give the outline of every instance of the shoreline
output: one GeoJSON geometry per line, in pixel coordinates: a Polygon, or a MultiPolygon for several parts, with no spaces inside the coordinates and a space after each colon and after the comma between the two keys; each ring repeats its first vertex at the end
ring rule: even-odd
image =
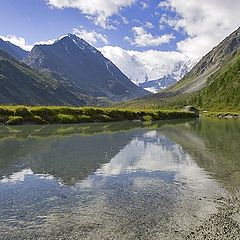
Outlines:
{"type": "Polygon", "coordinates": [[[36,124],[40,124],[44,125],[49,124],[68,124],[91,123],[111,122],[134,121],[139,121],[148,122],[162,120],[168,120],[185,119],[194,118],[198,117],[193,112],[172,110],[138,110],[115,108],[105,108],[83,107],[75,108],[77,107],[47,107],[41,106],[37,107],[17,106],[0,106],[0,122],[4,125],[13,125],[36,124]]]}
{"type": "Polygon", "coordinates": [[[240,119],[240,113],[238,112],[219,112],[203,111],[202,114],[202,116],[206,117],[210,117],[224,119],[240,119]]]}

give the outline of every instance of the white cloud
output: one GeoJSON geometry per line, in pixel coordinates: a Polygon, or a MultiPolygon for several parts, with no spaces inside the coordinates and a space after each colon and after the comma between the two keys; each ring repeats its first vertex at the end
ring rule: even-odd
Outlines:
{"type": "Polygon", "coordinates": [[[6,36],[0,36],[0,37],[2,40],[11,42],[13,44],[18,46],[27,51],[30,51],[31,50],[33,46],[28,44],[27,44],[26,40],[22,37],[18,37],[14,35],[8,35],[6,36]]]}
{"type": "Polygon", "coordinates": [[[85,30],[81,25],[79,28],[75,28],[73,29],[73,33],[77,35],[78,37],[82,38],[86,41],[91,44],[95,44],[99,41],[104,42],[102,43],[108,44],[108,39],[106,35],[105,34],[101,34],[95,31],[89,31],[85,30]]]}
{"type": "Polygon", "coordinates": [[[127,75],[132,81],[138,84],[143,82],[147,79],[152,80],[158,79],[173,71],[176,67],[179,62],[185,63],[190,59],[182,53],[176,52],[166,52],[154,50],[142,51],[144,52],[138,51],[133,51],[125,50],[119,47],[107,46],[99,49],[105,57],[109,58],[115,65],[119,67],[121,71],[127,75]]]}
{"type": "Polygon", "coordinates": [[[149,7],[149,4],[146,2],[141,1],[140,3],[143,10],[144,9],[145,9],[149,7]]]}
{"type": "Polygon", "coordinates": [[[118,13],[122,8],[126,7],[130,7],[135,1],[136,0],[46,0],[49,5],[58,8],[62,9],[65,8],[74,8],[78,9],[84,14],[85,14],[98,25],[103,27],[105,28],[109,28],[109,17],[110,17],[118,13]]]}
{"type": "Polygon", "coordinates": [[[162,18],[162,24],[165,20],[165,23],[177,29],[183,28],[189,36],[189,38],[178,43],[178,50],[185,53],[189,56],[193,58],[197,58],[203,56],[208,52],[222,40],[231,33],[239,27],[240,23],[239,13],[240,9],[240,0],[210,0],[201,0],[201,2],[194,0],[167,0],[159,4],[159,7],[166,7],[166,8],[176,12],[178,19],[162,18]]]}
{"type": "Polygon", "coordinates": [[[150,29],[154,28],[154,27],[152,23],[147,21],[145,24],[145,27],[150,29]]]}
{"type": "Polygon", "coordinates": [[[134,37],[133,39],[129,38],[130,37],[125,37],[125,41],[126,39],[132,45],[139,46],[137,47],[155,46],[159,46],[165,43],[169,43],[170,41],[170,40],[174,39],[174,36],[171,34],[166,34],[159,36],[155,36],[150,33],[147,33],[143,27],[133,27],[132,29],[134,37]]]}

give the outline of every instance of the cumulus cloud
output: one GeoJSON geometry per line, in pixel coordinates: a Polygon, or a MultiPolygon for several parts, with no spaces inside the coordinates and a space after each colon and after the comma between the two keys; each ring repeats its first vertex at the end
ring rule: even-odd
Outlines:
{"type": "Polygon", "coordinates": [[[6,36],[0,36],[0,37],[2,40],[11,42],[13,44],[18,46],[27,51],[30,51],[31,50],[33,46],[28,44],[27,44],[26,40],[22,37],[18,37],[14,35],[8,35],[6,36]]]}
{"type": "Polygon", "coordinates": [[[167,52],[154,50],[142,51],[135,51],[125,50],[119,47],[106,46],[98,49],[103,53],[103,55],[110,59],[113,63],[119,67],[121,71],[137,84],[143,82],[147,79],[152,80],[158,79],[173,71],[173,70],[179,62],[185,63],[190,59],[183,54],[179,52],[167,52]]]}
{"type": "Polygon", "coordinates": [[[125,41],[126,39],[132,45],[134,45],[140,47],[155,46],[159,46],[165,43],[169,43],[175,37],[171,34],[166,34],[159,36],[155,36],[150,33],[147,33],[145,29],[142,27],[133,27],[132,29],[133,35],[133,39],[129,38],[130,37],[125,37],[125,41]]]}
{"type": "Polygon", "coordinates": [[[109,21],[109,17],[110,17],[118,13],[122,8],[129,7],[136,1],[134,0],[46,0],[49,5],[60,9],[67,8],[74,8],[79,9],[82,13],[87,15],[89,19],[94,20],[95,24],[105,28],[110,28],[109,21]]]}
{"type": "Polygon", "coordinates": [[[99,41],[103,42],[104,44],[108,44],[108,39],[106,35],[105,34],[101,34],[95,31],[88,31],[81,26],[78,28],[74,28],[72,32],[81,38],[82,38],[89,43],[94,45],[95,44],[99,41]]]}
{"type": "Polygon", "coordinates": [[[159,3],[159,7],[166,8],[176,13],[177,18],[174,18],[163,16],[160,22],[161,24],[165,23],[176,29],[182,29],[186,32],[189,37],[186,39],[178,43],[178,50],[185,53],[189,56],[193,58],[197,58],[203,56],[222,40],[232,32],[239,27],[240,23],[239,13],[240,7],[240,0],[210,0],[202,0],[199,5],[199,1],[193,0],[188,0],[186,3],[186,0],[167,0],[159,3]]]}

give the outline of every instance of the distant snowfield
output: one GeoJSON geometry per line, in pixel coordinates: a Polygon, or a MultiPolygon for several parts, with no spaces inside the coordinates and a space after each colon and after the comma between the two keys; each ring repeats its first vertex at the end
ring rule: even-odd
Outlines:
{"type": "Polygon", "coordinates": [[[196,60],[190,59],[181,53],[177,52],[163,52],[151,50],[142,52],[125,50],[119,47],[106,46],[98,49],[104,56],[112,61],[125,75],[129,77],[131,81],[138,85],[144,83],[144,88],[149,91],[156,92],[160,89],[165,88],[172,84],[172,79],[178,81],[188,72],[189,72],[196,62],[196,60]],[[146,83],[152,80],[157,80],[161,81],[162,78],[165,78],[164,84],[156,84],[156,87],[149,86],[148,87],[146,83]],[[169,84],[166,78],[166,76],[169,76],[169,84]]]}

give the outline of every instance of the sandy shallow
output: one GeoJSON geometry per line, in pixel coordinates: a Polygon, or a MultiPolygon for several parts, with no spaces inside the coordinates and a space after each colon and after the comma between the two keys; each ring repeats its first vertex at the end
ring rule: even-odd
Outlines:
{"type": "Polygon", "coordinates": [[[219,204],[218,212],[211,215],[209,219],[205,220],[201,225],[197,227],[192,229],[185,237],[185,239],[193,239],[200,240],[204,239],[235,240],[240,240],[240,192],[236,191],[233,195],[224,198],[222,197],[214,200],[219,204]]]}

